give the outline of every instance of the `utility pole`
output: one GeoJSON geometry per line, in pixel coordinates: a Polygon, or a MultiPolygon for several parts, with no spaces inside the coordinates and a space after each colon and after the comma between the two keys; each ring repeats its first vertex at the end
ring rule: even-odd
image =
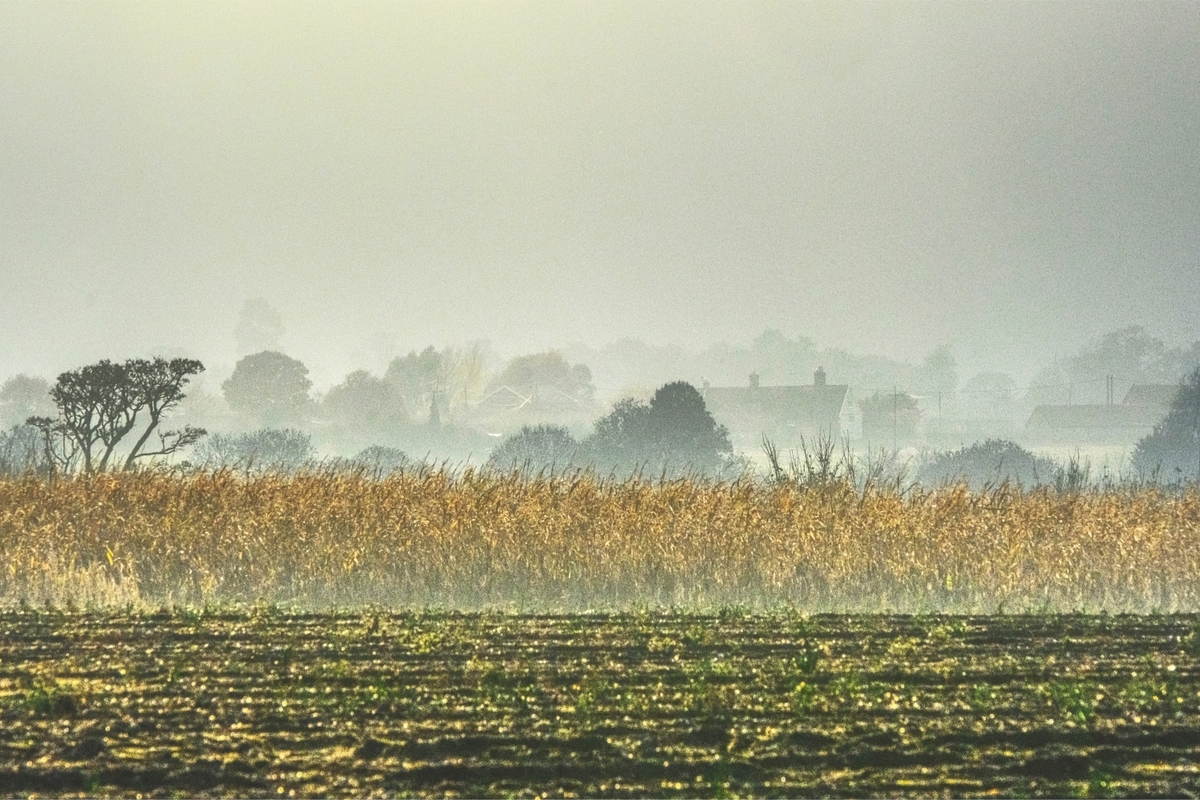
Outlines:
{"type": "Polygon", "coordinates": [[[1200,486],[1200,379],[1198,379],[1195,386],[1196,392],[1196,406],[1195,435],[1197,446],[1197,482],[1200,486]]]}
{"type": "Polygon", "coordinates": [[[898,396],[897,387],[894,385],[893,392],[893,453],[898,452],[897,439],[897,426],[898,404],[898,396]]]}

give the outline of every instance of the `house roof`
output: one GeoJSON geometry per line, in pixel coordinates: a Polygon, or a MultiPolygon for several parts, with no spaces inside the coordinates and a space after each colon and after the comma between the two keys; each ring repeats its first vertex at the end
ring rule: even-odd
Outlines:
{"type": "Polygon", "coordinates": [[[735,431],[745,430],[755,435],[785,426],[796,428],[799,432],[836,431],[848,391],[848,385],[799,386],[708,387],[701,391],[707,407],[717,421],[735,431]]]}
{"type": "Polygon", "coordinates": [[[1082,405],[1040,405],[1035,407],[1026,424],[1026,430],[1033,431],[1076,430],[1141,431],[1151,429],[1163,416],[1163,409],[1154,405],[1114,404],[1082,405]]]}
{"type": "Polygon", "coordinates": [[[593,412],[594,408],[590,401],[577,398],[551,385],[542,384],[527,388],[515,388],[505,385],[494,390],[472,407],[471,415],[487,419],[525,419],[536,417],[554,418],[593,412]]]}
{"type": "Polygon", "coordinates": [[[1166,409],[1171,406],[1180,389],[1179,384],[1135,384],[1129,390],[1123,401],[1123,405],[1155,406],[1161,409],[1166,409]]]}

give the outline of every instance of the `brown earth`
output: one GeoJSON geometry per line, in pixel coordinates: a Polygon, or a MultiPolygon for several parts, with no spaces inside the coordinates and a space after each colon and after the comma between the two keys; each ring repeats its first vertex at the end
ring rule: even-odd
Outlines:
{"type": "Polygon", "coordinates": [[[389,613],[303,614],[268,607],[242,610],[85,613],[30,609],[0,613],[0,794],[8,796],[535,796],[1196,796],[1200,790],[1200,619],[1193,616],[847,616],[658,614],[547,616],[389,613]]]}

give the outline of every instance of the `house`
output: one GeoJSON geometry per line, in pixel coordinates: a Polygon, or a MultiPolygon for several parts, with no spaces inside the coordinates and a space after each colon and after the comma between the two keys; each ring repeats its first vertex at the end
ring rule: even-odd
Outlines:
{"type": "Polygon", "coordinates": [[[1177,384],[1142,384],[1132,386],[1121,403],[1065,405],[1040,405],[1035,407],[1024,428],[1027,440],[1041,444],[1069,444],[1073,445],[1132,444],[1152,432],[1154,426],[1164,418],[1179,389],[1177,384]]]}
{"type": "Polygon", "coordinates": [[[825,371],[818,367],[812,385],[792,386],[761,386],[757,375],[752,375],[748,387],[703,387],[702,392],[707,408],[717,422],[727,427],[735,449],[746,451],[759,450],[764,435],[778,447],[785,449],[798,448],[802,438],[811,444],[818,436],[841,437],[841,417],[849,389],[848,385],[827,385],[825,371]]]}
{"type": "Polygon", "coordinates": [[[506,385],[498,387],[484,397],[470,409],[470,418],[473,423],[490,430],[509,432],[526,425],[548,424],[575,425],[590,420],[597,410],[593,401],[576,397],[550,384],[539,384],[528,387],[514,388],[506,385]]]}

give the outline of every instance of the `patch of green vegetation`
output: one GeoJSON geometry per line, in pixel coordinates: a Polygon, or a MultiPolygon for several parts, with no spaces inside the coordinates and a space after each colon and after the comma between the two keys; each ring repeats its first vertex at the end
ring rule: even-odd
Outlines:
{"type": "Polygon", "coordinates": [[[20,700],[20,705],[37,717],[69,717],[78,714],[85,706],[85,698],[81,695],[69,691],[54,681],[46,682],[39,680],[26,690],[20,700]]]}
{"type": "Polygon", "coordinates": [[[1101,698],[1096,684],[1090,681],[1075,679],[1061,679],[1045,684],[1042,691],[1052,705],[1068,719],[1082,725],[1089,723],[1095,717],[1097,704],[1101,698]]]}

